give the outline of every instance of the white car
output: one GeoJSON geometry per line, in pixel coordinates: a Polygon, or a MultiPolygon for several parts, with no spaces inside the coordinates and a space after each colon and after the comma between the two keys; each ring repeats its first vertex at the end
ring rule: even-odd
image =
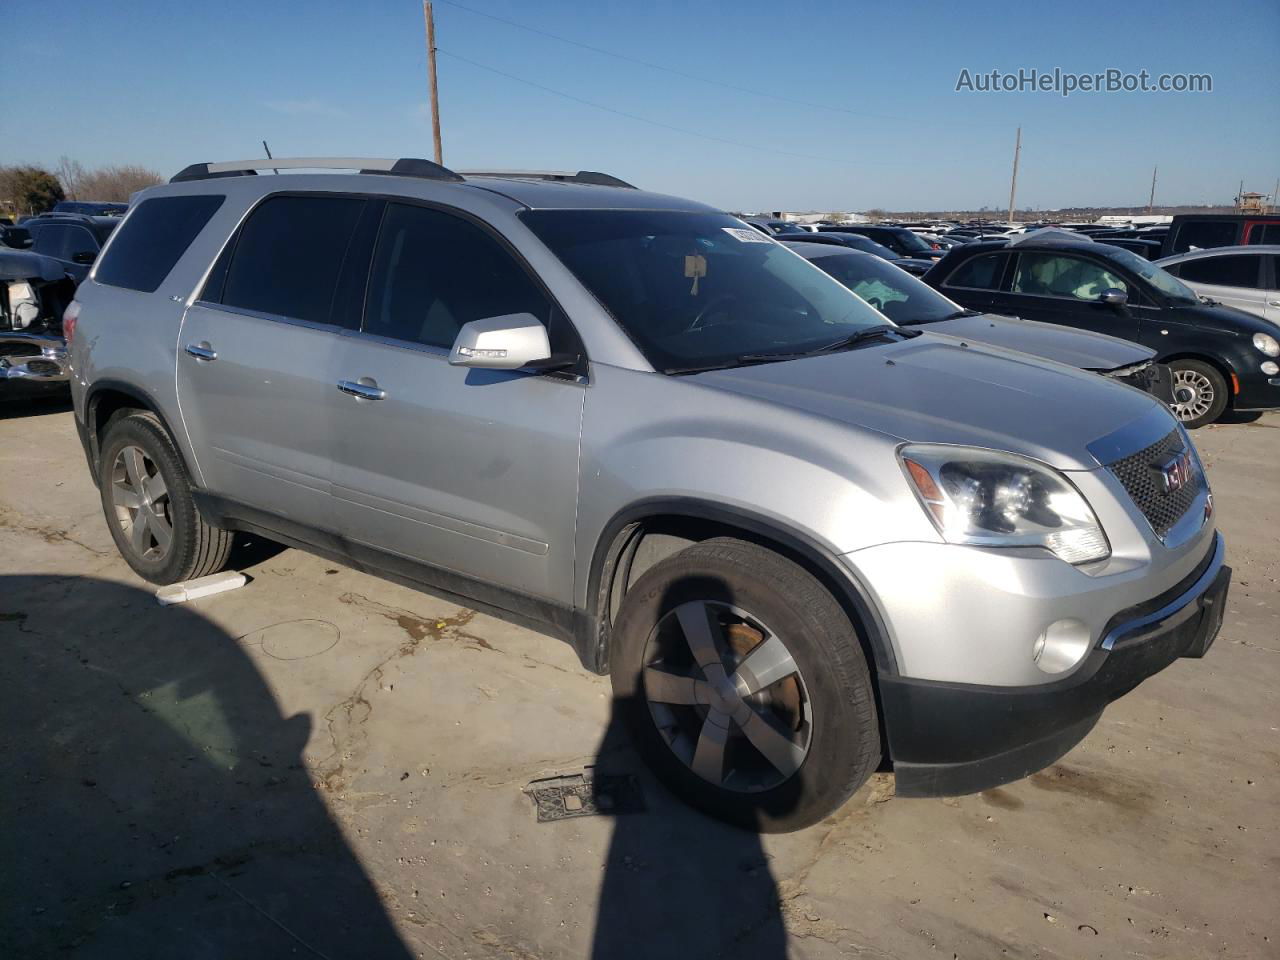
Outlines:
{"type": "Polygon", "coordinates": [[[1201,249],[1175,255],[1156,261],[1158,265],[1181,280],[1200,296],[1249,312],[1274,322],[1280,322],[1280,245],[1252,245],[1201,249]]]}

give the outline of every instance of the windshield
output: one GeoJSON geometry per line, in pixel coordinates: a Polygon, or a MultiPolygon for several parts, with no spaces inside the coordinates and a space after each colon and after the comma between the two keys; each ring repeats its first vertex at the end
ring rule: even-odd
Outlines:
{"type": "Polygon", "coordinates": [[[671,373],[716,366],[728,366],[767,354],[787,355],[818,350],[868,327],[884,325],[885,318],[834,280],[779,243],[725,214],[634,210],[545,210],[523,212],[522,219],[596,297],[657,369],[671,373]]]}
{"type": "Polygon", "coordinates": [[[1136,254],[1122,248],[1115,247],[1110,253],[1109,257],[1147,281],[1166,297],[1178,302],[1193,304],[1198,303],[1199,299],[1195,293],[1178,279],[1157,265],[1136,254]]]}
{"type": "Polygon", "coordinates": [[[878,258],[851,253],[836,253],[812,259],[813,263],[899,325],[913,325],[931,323],[951,318],[962,312],[962,308],[910,274],[878,258]]]}
{"type": "Polygon", "coordinates": [[[859,234],[837,233],[833,235],[843,238],[846,245],[858,250],[873,254],[886,260],[893,260],[902,259],[899,254],[866,236],[859,234]]]}
{"type": "Polygon", "coordinates": [[[916,234],[906,230],[904,230],[897,235],[903,249],[910,253],[928,253],[932,252],[932,246],[916,234]]]}

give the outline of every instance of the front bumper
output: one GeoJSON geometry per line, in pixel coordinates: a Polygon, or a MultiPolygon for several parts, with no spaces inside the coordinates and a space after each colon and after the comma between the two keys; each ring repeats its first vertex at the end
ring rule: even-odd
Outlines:
{"type": "Polygon", "coordinates": [[[1248,375],[1238,377],[1239,390],[1232,399],[1232,408],[1238,412],[1270,410],[1280,408],[1280,376],[1270,378],[1259,372],[1252,372],[1248,375]]]}
{"type": "Polygon", "coordinates": [[[12,392],[62,391],[68,389],[69,374],[66,344],[60,336],[44,334],[2,333],[0,337],[0,388],[6,395],[12,392]]]}
{"type": "Polygon", "coordinates": [[[1023,686],[994,686],[883,676],[880,683],[880,693],[899,796],[931,796],[973,793],[1018,779],[1051,764],[1081,740],[1097,721],[1104,707],[1180,657],[1201,657],[1211,645],[1221,625],[1230,579],[1222,537],[1215,534],[1210,552],[1183,581],[1161,595],[1122,611],[1110,620],[1097,644],[1072,674],[1059,681],[1023,686]]]}

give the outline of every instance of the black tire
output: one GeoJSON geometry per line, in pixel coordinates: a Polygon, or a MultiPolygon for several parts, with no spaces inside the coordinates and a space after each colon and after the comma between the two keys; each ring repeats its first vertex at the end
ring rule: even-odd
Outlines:
{"type": "Polygon", "coordinates": [[[208,524],[200,514],[192,496],[189,475],[180,455],[157,418],[149,413],[138,411],[114,418],[108,425],[100,447],[99,473],[101,501],[109,529],[121,555],[138,575],[155,584],[171,584],[218,572],[227,564],[234,534],[208,524]],[[156,513],[168,522],[171,532],[167,546],[161,551],[159,540],[152,534],[148,542],[153,545],[149,551],[141,552],[130,539],[134,521],[120,515],[130,511],[116,503],[118,479],[132,491],[127,475],[117,478],[116,474],[125,470],[121,457],[130,447],[140,451],[149,480],[162,479],[164,493],[155,500],[156,513]]]}
{"type": "MultiPolygon", "coordinates": [[[[872,679],[855,628],[842,608],[815,578],[792,561],[762,547],[729,538],[716,538],[685,549],[648,569],[627,593],[612,631],[610,666],[616,708],[626,716],[638,748],[668,787],[690,804],[719,819],[762,832],[788,832],[816,823],[840,807],[874,772],[882,756],[872,679]],[[797,770],[776,785],[749,792],[728,789],[696,774],[668,739],[684,734],[663,734],[649,704],[643,673],[661,642],[663,617],[694,600],[708,603],[721,615],[733,619],[740,612],[782,641],[797,667],[795,699],[802,698],[808,709],[792,711],[806,718],[793,736],[805,740],[808,748],[797,770]],[[737,612],[727,612],[723,604],[731,604],[737,612]]],[[[764,759],[764,753],[748,745],[740,723],[728,720],[734,757],[764,759]]],[[[682,705],[676,709],[693,725],[707,722],[707,707],[682,705]]],[[[720,622],[718,637],[727,641],[742,625],[720,622]]],[[[722,660],[728,673],[742,661],[731,652],[722,660]]],[[[707,678],[700,667],[689,666],[689,676],[707,678]]],[[[777,685],[763,687],[765,697],[777,696],[777,685]]],[[[725,779],[739,776],[735,767],[725,779]]],[[[726,759],[720,770],[734,765],[726,759]]]]}
{"type": "Polygon", "coordinates": [[[1169,363],[1174,381],[1175,404],[1173,408],[1176,415],[1187,429],[1194,429],[1217,421],[1227,409],[1229,398],[1226,380],[1216,367],[1206,362],[1192,359],[1179,359],[1169,363]],[[1185,399],[1180,395],[1179,374],[1190,382],[1184,388],[1198,389],[1198,396],[1202,401],[1204,392],[1212,390],[1212,397],[1208,404],[1198,403],[1193,399],[1185,399]]]}

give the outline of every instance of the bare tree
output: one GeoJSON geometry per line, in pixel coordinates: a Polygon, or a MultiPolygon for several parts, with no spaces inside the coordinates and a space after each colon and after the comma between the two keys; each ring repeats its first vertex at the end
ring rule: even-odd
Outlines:
{"type": "Polygon", "coordinates": [[[163,182],[163,177],[157,172],[135,164],[128,165],[107,166],[83,173],[78,183],[79,198],[85,200],[127,202],[132,194],[138,191],[163,182]]]}
{"type": "Polygon", "coordinates": [[[86,173],[81,163],[63,154],[59,159],[56,172],[67,198],[73,200],[80,199],[80,186],[85,177],[86,173]]]}

